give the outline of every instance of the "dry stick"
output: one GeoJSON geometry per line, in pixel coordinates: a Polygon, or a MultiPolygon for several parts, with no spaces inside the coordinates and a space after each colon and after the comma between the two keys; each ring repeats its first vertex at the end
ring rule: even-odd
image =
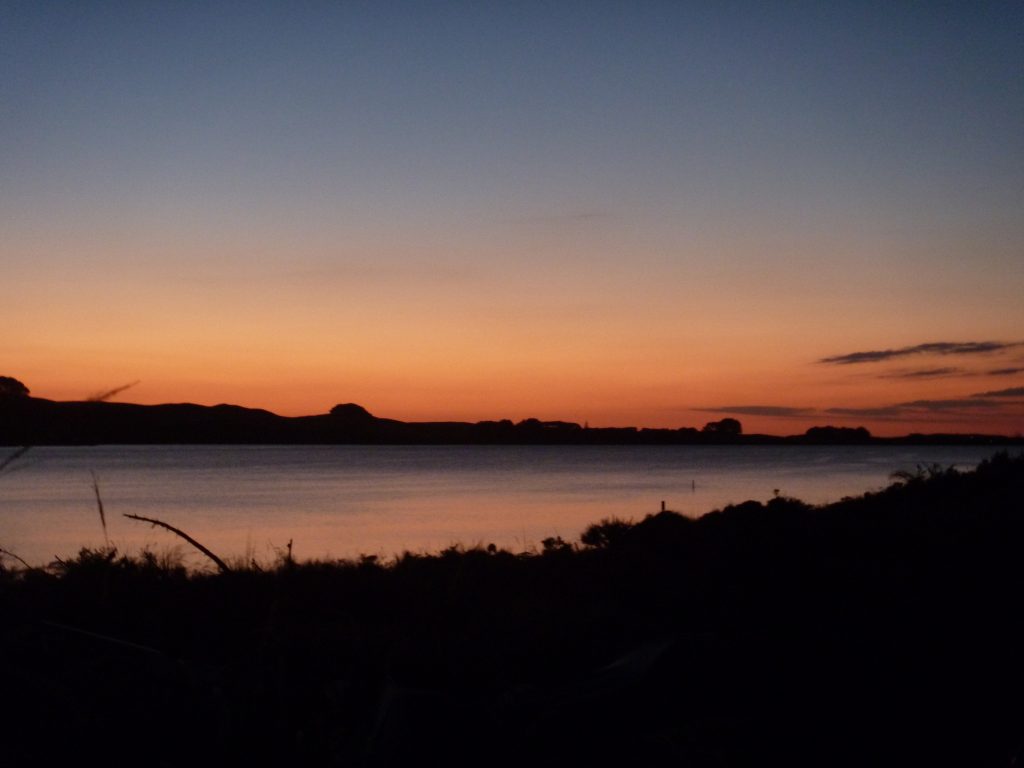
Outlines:
{"type": "Polygon", "coordinates": [[[99,489],[97,477],[95,472],[91,470],[93,488],[98,508],[99,515],[104,534],[106,546],[110,545],[105,516],[105,512],[99,489]]]}
{"type": "Polygon", "coordinates": [[[121,392],[135,386],[141,382],[137,380],[135,381],[92,396],[86,399],[89,402],[105,402],[121,392]]]}
{"type": "Polygon", "coordinates": [[[22,558],[16,554],[0,547],[0,555],[6,555],[15,559],[24,565],[28,570],[34,570],[34,568],[22,558]]]}
{"type": "Polygon", "coordinates": [[[163,521],[156,519],[133,514],[126,513],[122,515],[127,518],[150,523],[164,528],[185,540],[213,561],[223,573],[227,573],[231,570],[223,560],[203,545],[181,530],[163,521]]]}
{"type": "Polygon", "coordinates": [[[12,453],[0,462],[0,471],[2,471],[11,464],[21,457],[30,450],[31,446],[27,445],[17,449],[12,453]]]}
{"type": "MultiPolygon", "coordinates": [[[[101,496],[95,471],[91,471],[93,483],[93,488],[97,503],[100,519],[104,534],[106,546],[110,547],[109,537],[105,517],[105,512],[101,496]]],[[[140,383],[137,379],[136,381],[116,387],[110,390],[93,395],[86,400],[89,402],[104,402],[121,392],[140,383]]]]}
{"type": "Polygon", "coordinates": [[[48,621],[40,621],[42,625],[65,632],[101,641],[130,650],[142,652],[166,659],[166,654],[155,648],[128,641],[112,636],[103,634],[60,623],[48,621]]]}

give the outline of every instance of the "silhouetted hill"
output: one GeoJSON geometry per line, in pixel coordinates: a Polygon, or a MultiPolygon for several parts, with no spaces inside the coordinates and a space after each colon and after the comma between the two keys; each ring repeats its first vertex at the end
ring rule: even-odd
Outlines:
{"type": "Polygon", "coordinates": [[[0,445],[171,444],[663,444],[841,444],[934,443],[992,445],[1020,444],[1023,439],[984,435],[913,435],[902,438],[875,438],[862,428],[813,427],[803,435],[785,437],[742,433],[741,424],[733,418],[710,423],[703,428],[653,429],[632,427],[612,428],[587,428],[572,422],[531,419],[471,422],[406,422],[376,417],[360,405],[348,403],[335,406],[328,414],[286,418],[265,410],[229,405],[204,406],[192,404],[142,405],[93,401],[63,402],[31,397],[11,378],[7,396],[0,396],[0,445]]]}

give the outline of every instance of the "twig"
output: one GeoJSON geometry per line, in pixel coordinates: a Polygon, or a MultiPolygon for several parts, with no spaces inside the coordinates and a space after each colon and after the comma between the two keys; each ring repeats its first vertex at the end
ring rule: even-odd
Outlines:
{"type": "Polygon", "coordinates": [[[100,641],[129,650],[141,652],[166,659],[166,654],[155,648],[143,645],[112,636],[99,633],[60,623],[48,621],[39,622],[44,626],[72,634],[100,641]]]}
{"type": "Polygon", "coordinates": [[[231,570],[224,561],[210,550],[193,538],[181,530],[163,521],[156,519],[133,514],[126,513],[122,515],[127,518],[150,523],[155,526],[159,526],[166,529],[185,540],[213,561],[223,573],[227,573],[231,570]]]}
{"type": "Polygon", "coordinates": [[[32,566],[22,558],[16,554],[0,547],[0,555],[6,555],[18,561],[25,566],[28,570],[34,570],[33,566],[32,566]]]}
{"type": "Polygon", "coordinates": [[[100,519],[104,534],[106,546],[110,545],[105,515],[104,505],[102,501],[98,484],[98,480],[95,472],[91,471],[94,492],[97,504],[100,519]]]}
{"type": "Polygon", "coordinates": [[[30,450],[31,446],[28,444],[17,449],[12,453],[0,462],[0,471],[2,471],[11,464],[17,460],[30,450]]]}
{"type": "Polygon", "coordinates": [[[104,402],[123,391],[128,389],[140,383],[139,380],[123,385],[101,393],[96,394],[87,398],[87,402],[104,402]]]}

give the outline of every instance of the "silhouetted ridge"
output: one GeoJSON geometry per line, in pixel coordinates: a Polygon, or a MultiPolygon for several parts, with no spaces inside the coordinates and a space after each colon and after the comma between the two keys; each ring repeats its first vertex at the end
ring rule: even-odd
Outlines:
{"type": "Polygon", "coordinates": [[[352,403],[346,403],[334,406],[329,412],[332,417],[354,423],[364,423],[373,421],[376,418],[362,406],[352,403]]]}
{"type": "Polygon", "coordinates": [[[810,427],[805,433],[806,440],[811,443],[834,444],[865,443],[871,442],[872,437],[869,431],[863,427],[852,428],[828,426],[810,427]]]}
{"type": "Polygon", "coordinates": [[[508,419],[471,422],[406,422],[373,416],[365,407],[354,403],[337,404],[327,414],[286,418],[265,410],[222,404],[211,407],[192,404],[141,405],[100,401],[60,402],[30,397],[26,386],[12,377],[0,377],[0,445],[153,444],[416,444],[681,445],[728,444],[922,444],[931,443],[991,445],[1020,444],[1024,439],[985,435],[912,435],[901,438],[876,438],[862,427],[812,427],[804,435],[778,436],[744,433],[740,421],[730,418],[709,422],[702,428],[584,427],[574,422],[529,418],[514,422],[508,419]]]}

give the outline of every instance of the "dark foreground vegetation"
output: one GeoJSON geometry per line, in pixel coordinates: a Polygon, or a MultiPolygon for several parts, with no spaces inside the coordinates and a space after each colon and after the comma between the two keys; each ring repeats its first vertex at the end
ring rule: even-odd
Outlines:
{"type": "Polygon", "coordinates": [[[1012,766],[1024,759],[1024,458],[1001,454],[967,474],[934,466],[900,479],[884,491],[816,508],[786,497],[732,506],[693,521],[667,511],[634,524],[607,520],[588,529],[577,544],[550,538],[536,554],[455,548],[430,556],[408,554],[394,561],[294,562],[285,554],[277,565],[191,574],[172,557],[87,550],[45,569],[28,569],[7,558],[0,574],[0,670],[5,684],[0,756],[3,765],[349,765],[1012,766]]]}

